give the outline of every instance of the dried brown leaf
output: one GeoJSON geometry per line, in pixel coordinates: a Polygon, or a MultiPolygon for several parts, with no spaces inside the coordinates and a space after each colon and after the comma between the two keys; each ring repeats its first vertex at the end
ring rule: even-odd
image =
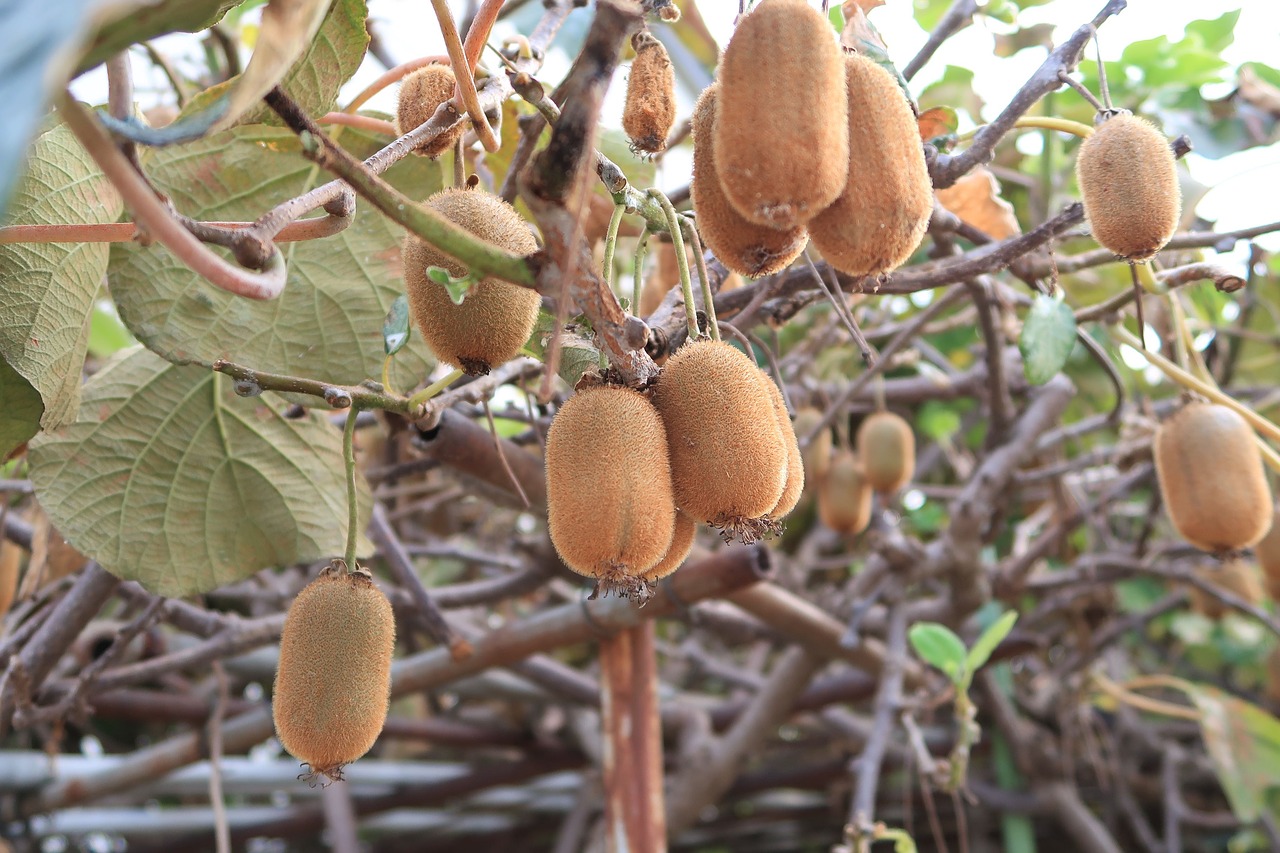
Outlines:
{"type": "Polygon", "coordinates": [[[978,168],[959,180],[951,187],[936,191],[939,202],[968,225],[978,229],[998,241],[1021,233],[1013,208],[1009,203],[1001,198],[999,185],[992,173],[984,168],[978,168]]]}

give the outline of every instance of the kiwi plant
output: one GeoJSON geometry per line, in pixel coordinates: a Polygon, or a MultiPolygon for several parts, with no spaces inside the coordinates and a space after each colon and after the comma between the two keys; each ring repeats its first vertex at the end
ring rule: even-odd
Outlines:
{"type": "Polygon", "coordinates": [[[281,638],[280,656],[273,692],[272,710],[277,736],[286,750],[309,766],[310,776],[341,780],[343,767],[367,753],[381,733],[388,711],[391,666],[395,643],[395,618],[390,603],[365,570],[349,571],[337,560],[299,593],[288,610],[281,638]]]}
{"type": "MultiPolygon", "coordinates": [[[[440,105],[453,98],[456,85],[456,78],[450,65],[430,64],[405,77],[399,88],[396,115],[396,130],[401,136],[430,120],[440,105]]],[[[466,125],[460,122],[451,129],[416,147],[413,152],[435,159],[453,146],[464,132],[466,125]]]]}
{"type": "MultiPolygon", "coordinates": [[[[411,234],[406,237],[403,252],[404,275],[410,311],[427,345],[441,360],[474,375],[487,373],[491,368],[514,357],[527,340],[535,324],[541,300],[537,291],[487,277],[469,289],[461,305],[454,303],[446,287],[427,276],[429,267],[441,267],[454,277],[465,276],[467,268],[432,245],[411,234]]],[[[425,205],[468,232],[510,251],[526,255],[537,250],[537,242],[528,226],[512,206],[495,195],[480,189],[450,188],[430,196],[425,205]]]]}
{"type": "Polygon", "coordinates": [[[645,396],[626,387],[600,386],[580,390],[564,404],[551,423],[546,442],[546,469],[549,531],[554,547],[567,566],[582,575],[597,579],[599,592],[617,591],[625,596],[640,590],[646,574],[671,551],[676,517],[666,431],[658,412],[645,396]]]}
{"type": "Polygon", "coordinates": [[[635,33],[631,40],[636,56],[631,66],[622,118],[623,129],[627,133],[634,151],[644,154],[657,154],[665,150],[667,137],[674,123],[676,111],[674,72],[665,46],[648,31],[635,33]]]}
{"type": "Polygon", "coordinates": [[[1195,547],[1221,554],[1247,548],[1260,541],[1269,529],[1274,511],[1261,455],[1252,429],[1244,418],[1226,406],[1192,400],[1160,425],[1154,439],[1154,457],[1161,493],[1168,515],[1180,535],[1195,547]]]}
{"type": "Polygon", "coordinates": [[[742,217],[757,224],[785,230],[800,227],[834,201],[845,187],[849,164],[849,138],[847,122],[832,119],[833,106],[846,103],[844,62],[829,21],[806,0],[763,0],[740,21],[722,57],[718,74],[719,92],[711,138],[714,161],[727,199],[742,217]]]}
{"type": "Polygon", "coordinates": [[[863,466],[867,481],[875,491],[887,495],[894,494],[909,482],[914,474],[915,460],[915,443],[913,431],[909,423],[897,414],[887,411],[878,411],[865,418],[858,428],[855,441],[858,455],[863,466]]]}
{"type": "Polygon", "coordinates": [[[1080,146],[1076,164],[1078,185],[1094,238],[1103,246],[1122,258],[1132,261],[1147,260],[1163,248],[1175,231],[1179,220],[1181,201],[1174,155],[1166,138],[1150,121],[1125,112],[1119,112],[1104,120],[1080,146]]]}

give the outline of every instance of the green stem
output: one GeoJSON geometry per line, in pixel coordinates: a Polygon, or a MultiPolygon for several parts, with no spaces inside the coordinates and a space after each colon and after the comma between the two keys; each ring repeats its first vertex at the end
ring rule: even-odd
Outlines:
{"type": "MultiPolygon", "coordinates": [[[[606,285],[612,292],[614,280],[614,259],[619,226],[625,210],[625,204],[616,204],[612,213],[606,236],[604,249],[603,270],[606,285]]],[[[631,308],[631,313],[635,313],[637,307],[633,304],[631,308]]]]}
{"type": "Polygon", "coordinates": [[[346,570],[349,574],[356,569],[356,546],[358,537],[357,498],[354,451],[353,442],[356,423],[358,419],[359,408],[353,404],[349,409],[343,435],[343,454],[347,480],[348,526],[345,556],[346,570]]]}
{"type": "Polygon", "coordinates": [[[649,237],[653,232],[646,227],[637,242],[634,255],[633,280],[633,298],[632,313],[638,315],[642,292],[643,280],[643,267],[647,249],[649,237]]]}
{"type": "Polygon", "coordinates": [[[713,340],[721,340],[714,304],[714,295],[711,290],[709,276],[706,265],[701,242],[695,226],[686,219],[681,218],[681,224],[687,227],[695,261],[695,266],[698,274],[710,330],[713,340]]]}
{"type": "Polygon", "coordinates": [[[460,369],[455,369],[443,378],[414,394],[408,401],[409,412],[415,411],[441,392],[465,373],[460,369]]]}
{"type": "MultiPolygon", "coordinates": [[[[647,191],[646,195],[660,203],[665,214],[668,229],[672,239],[679,271],[681,288],[685,303],[688,334],[690,340],[696,341],[699,336],[699,331],[684,242],[677,215],[669,199],[659,190],[652,188],[647,191]]],[[[715,326],[711,325],[714,334],[715,326]]]]}
{"type": "Polygon", "coordinates": [[[260,391],[271,391],[299,393],[324,399],[333,409],[344,408],[354,405],[361,409],[379,409],[405,415],[411,414],[412,409],[408,400],[401,396],[372,389],[363,385],[349,386],[333,384],[305,378],[259,371],[235,363],[219,360],[211,365],[215,371],[250,384],[260,391]]]}

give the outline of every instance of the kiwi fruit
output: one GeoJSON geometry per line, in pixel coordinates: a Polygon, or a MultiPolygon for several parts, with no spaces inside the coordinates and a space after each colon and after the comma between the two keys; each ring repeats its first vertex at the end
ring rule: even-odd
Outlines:
{"type": "Polygon", "coordinates": [[[888,411],[879,411],[870,415],[862,421],[856,435],[856,446],[867,480],[875,491],[887,495],[895,493],[909,482],[914,474],[915,458],[915,439],[910,425],[898,415],[888,411]]]}
{"type": "Polygon", "coordinates": [[[1174,156],[1166,137],[1148,120],[1126,113],[1119,113],[1104,121],[1080,147],[1076,163],[1077,178],[1087,218],[1097,242],[1121,258],[1132,261],[1142,261],[1150,258],[1163,248],[1175,231],[1180,217],[1181,199],[1174,156]]]}
{"type": "Polygon", "coordinates": [[[768,517],[775,522],[787,516],[798,504],[803,493],[805,482],[805,470],[796,434],[781,391],[770,375],[761,370],[761,377],[769,393],[773,410],[787,452],[786,469],[786,477],[782,493],[774,507],[768,512],[768,517]]]}
{"type": "Polygon", "coordinates": [[[846,536],[854,536],[865,530],[870,521],[872,505],[872,489],[866,477],[857,454],[846,448],[841,448],[833,454],[826,476],[820,480],[818,488],[818,501],[819,517],[827,527],[846,536]]]}
{"type": "Polygon", "coordinates": [[[739,214],[755,224],[781,229],[794,229],[814,217],[842,193],[848,173],[850,146],[847,122],[838,120],[847,97],[842,55],[829,21],[806,0],[763,0],[740,21],[723,55],[718,72],[720,91],[712,140],[714,159],[727,198],[739,214]]]}
{"type": "MultiPolygon", "coordinates": [[[[398,135],[404,135],[430,120],[440,105],[453,98],[457,81],[450,65],[430,64],[406,76],[401,83],[399,89],[395,124],[398,135]]],[[[450,130],[415,148],[414,153],[435,159],[453,147],[465,130],[466,122],[460,122],[450,130]]]]}
{"type": "MultiPolygon", "coordinates": [[[[1251,605],[1259,605],[1263,598],[1263,589],[1256,567],[1250,563],[1239,559],[1228,559],[1219,567],[1204,567],[1196,570],[1197,577],[1213,586],[1233,594],[1251,605]]],[[[1233,610],[1219,599],[1191,585],[1190,596],[1192,609],[1211,619],[1218,620],[1233,610]]]]}
{"type": "MultiPolygon", "coordinates": [[[[427,345],[441,361],[460,367],[470,375],[480,375],[514,357],[526,342],[536,322],[541,299],[537,291],[489,277],[472,286],[459,306],[453,302],[446,288],[427,277],[428,267],[440,267],[456,278],[467,274],[466,266],[411,233],[405,239],[403,255],[405,283],[411,313],[427,345]]],[[[496,195],[480,189],[449,188],[430,197],[424,205],[474,235],[511,252],[528,255],[537,250],[537,240],[514,208],[496,195]]]]}
{"type": "Polygon", "coordinates": [[[1244,418],[1228,407],[1202,402],[1190,402],[1161,424],[1154,437],[1154,459],[1162,498],[1172,523],[1182,537],[1197,548],[1214,553],[1230,552],[1255,545],[1266,533],[1272,521],[1272,500],[1255,434],[1244,418]]]}
{"type": "Polygon", "coordinates": [[[18,583],[19,571],[21,566],[22,550],[19,546],[7,539],[0,538],[0,620],[6,614],[15,600],[18,583]]]}
{"type": "Polygon", "coordinates": [[[696,223],[703,242],[727,268],[736,273],[753,278],[772,274],[786,268],[804,250],[808,237],[803,227],[778,229],[753,223],[742,216],[728,200],[715,161],[714,144],[719,84],[713,83],[702,94],[696,104],[691,123],[694,148],[690,195],[696,215],[696,223]]]}
{"type": "Polygon", "coordinates": [[[285,750],[310,766],[311,775],[340,780],[343,767],[368,752],[384,726],[389,703],[391,666],[395,643],[395,621],[391,604],[364,570],[347,573],[341,561],[336,561],[298,594],[288,611],[281,638],[281,646],[272,704],[276,732],[285,750]]]}
{"type": "Polygon", "coordinates": [[[546,466],[549,531],[553,545],[565,564],[578,573],[599,580],[598,590],[626,595],[639,591],[645,572],[654,566],[670,551],[676,514],[669,460],[667,434],[657,410],[642,394],[624,387],[599,386],[579,391],[563,405],[551,423],[546,440],[546,466]]]}
{"type": "Polygon", "coordinates": [[[629,75],[622,121],[623,128],[630,140],[633,151],[637,153],[657,154],[665,150],[667,137],[674,123],[676,111],[674,72],[665,46],[649,32],[638,32],[632,38],[631,43],[636,52],[629,75]]]}
{"type": "Polygon", "coordinates": [[[1272,600],[1280,604],[1280,505],[1278,505],[1273,514],[1269,530],[1254,546],[1258,563],[1263,573],[1268,593],[1272,600]]]}
{"type": "Polygon", "coordinates": [[[893,75],[865,56],[852,54],[844,58],[844,69],[847,76],[849,149],[848,179],[837,199],[808,223],[810,238],[828,263],[849,276],[873,276],[889,272],[904,263],[921,243],[933,210],[934,196],[914,113],[893,75]]]}
{"type": "Polygon", "coordinates": [[[666,553],[658,563],[644,573],[643,578],[646,582],[653,583],[673,573],[687,558],[692,550],[696,536],[696,520],[687,514],[677,511],[672,541],[666,553]]]}
{"type": "MultiPolygon", "coordinates": [[[[818,432],[810,442],[801,452],[807,483],[815,484],[825,477],[830,466],[833,447],[833,439],[831,429],[825,428],[818,432]]],[[[802,407],[797,412],[793,427],[794,433],[799,440],[808,435],[823,421],[824,413],[815,407],[802,407]]]]}
{"type": "Polygon", "coordinates": [[[654,401],[667,430],[676,506],[696,519],[721,529],[723,536],[751,543],[773,527],[766,517],[779,503],[787,476],[787,450],[763,375],[752,360],[726,342],[702,340],[687,343],[668,359],[656,383],[654,401]]]}

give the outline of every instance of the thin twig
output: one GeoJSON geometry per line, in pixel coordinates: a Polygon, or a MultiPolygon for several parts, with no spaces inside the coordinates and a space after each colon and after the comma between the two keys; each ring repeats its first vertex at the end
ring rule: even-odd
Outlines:
{"type": "Polygon", "coordinates": [[[225,668],[220,660],[215,660],[211,666],[217,685],[215,704],[207,725],[209,744],[209,797],[214,819],[215,850],[219,853],[231,853],[230,833],[223,791],[221,765],[223,750],[222,724],[229,700],[229,684],[225,668]]]}

